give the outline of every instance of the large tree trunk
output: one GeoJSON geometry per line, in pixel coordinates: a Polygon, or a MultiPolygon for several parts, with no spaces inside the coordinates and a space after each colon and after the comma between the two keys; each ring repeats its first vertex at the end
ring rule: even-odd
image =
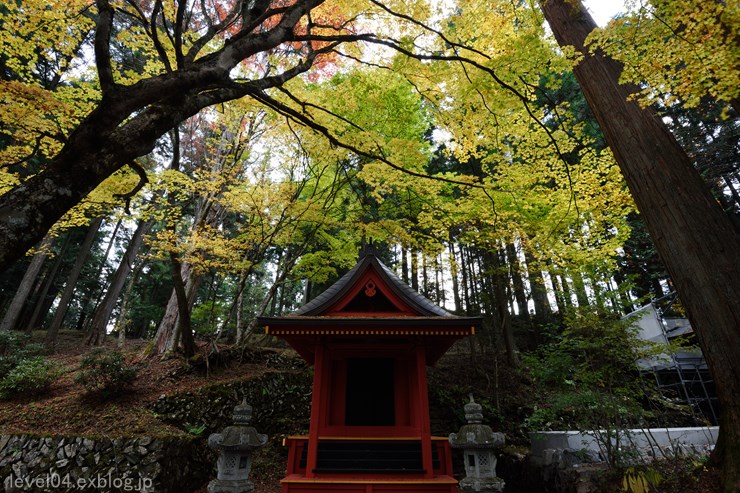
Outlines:
{"type": "Polygon", "coordinates": [[[177,329],[174,337],[173,348],[177,348],[178,340],[182,343],[184,357],[191,358],[195,353],[195,344],[193,336],[190,313],[190,305],[186,288],[185,283],[181,274],[182,267],[180,262],[175,253],[171,253],[170,258],[176,296],[178,312],[177,321],[177,329]]]}
{"type": "Polygon", "coordinates": [[[47,345],[51,345],[55,344],[58,333],[61,327],[70,302],[74,293],[76,284],[86,260],[88,256],[95,238],[102,224],[103,218],[100,217],[93,220],[81,245],[74,264],[68,276],[66,284],[54,316],[47,331],[45,341],[47,345]]]}
{"type": "MultiPolygon", "coordinates": [[[[311,68],[319,50],[312,50],[291,68],[245,83],[236,83],[228,74],[242,61],[260,53],[266,53],[294,37],[294,29],[311,10],[321,4],[324,0],[302,0],[284,8],[277,22],[265,31],[254,29],[256,19],[264,13],[264,9],[244,9],[228,25],[243,25],[246,30],[232,35],[229,42],[217,50],[197,58],[180,57],[177,69],[146,78],[128,86],[116,83],[113,76],[111,50],[114,17],[121,15],[106,2],[97,2],[94,48],[102,96],[96,106],[68,137],[61,152],[47,163],[42,171],[0,196],[0,270],[4,270],[44,236],[53,224],[107,178],[125,165],[135,165],[135,159],[152,151],[158,139],[175,126],[206,107],[250,95],[256,95],[263,100],[268,97],[263,91],[279,86],[311,68]]],[[[182,43],[181,35],[188,34],[181,23],[175,30],[183,29],[175,43],[182,43]]],[[[205,34],[204,43],[215,33],[205,34]]],[[[151,18],[151,26],[159,21],[151,18]]]]}
{"type": "Polygon", "coordinates": [[[126,279],[131,271],[136,258],[143,245],[144,239],[154,221],[149,220],[147,221],[140,221],[132,237],[117,269],[114,275],[110,285],[101,303],[96,310],[90,325],[87,343],[90,345],[98,345],[102,344],[106,331],[107,325],[120,294],[124,286],[126,279]]]}
{"type": "Polygon", "coordinates": [[[46,250],[50,247],[53,240],[51,236],[47,235],[43,240],[40,246],[39,252],[35,254],[28,267],[14,296],[0,324],[0,330],[11,330],[15,329],[24,305],[30,294],[35,284],[40,271],[47,258],[46,250]]]}
{"type": "MultiPolygon", "coordinates": [[[[174,287],[154,338],[152,354],[162,354],[173,351],[175,341],[174,336],[178,321],[178,314],[179,312],[177,294],[174,287]]],[[[191,310],[195,300],[195,294],[201,283],[203,278],[202,274],[194,274],[191,270],[191,266],[187,263],[183,263],[181,267],[181,277],[185,285],[185,289],[188,300],[189,308],[191,310]]]]}
{"type": "Polygon", "coordinates": [[[659,253],[668,270],[697,335],[714,380],[722,409],[720,438],[715,451],[715,458],[722,459],[725,492],[740,491],[740,364],[740,312],[738,306],[740,292],[740,236],[712,196],[687,156],[658,117],[627,98],[637,90],[635,86],[618,84],[622,67],[616,62],[599,54],[590,54],[584,48],[585,37],[597,26],[580,3],[561,0],[547,0],[540,4],[560,46],[573,45],[585,58],[574,68],[575,75],[617,161],[659,253]]]}

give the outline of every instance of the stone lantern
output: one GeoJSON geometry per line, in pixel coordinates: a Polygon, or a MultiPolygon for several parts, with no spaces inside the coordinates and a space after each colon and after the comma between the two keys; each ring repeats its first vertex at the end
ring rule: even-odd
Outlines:
{"type": "Polygon", "coordinates": [[[504,445],[504,433],[494,433],[489,426],[482,424],[482,406],[474,402],[472,394],[469,403],[464,406],[466,419],[468,424],[462,426],[458,433],[449,434],[449,442],[452,448],[463,449],[466,477],[458,483],[461,492],[502,492],[504,488],[504,480],[496,476],[496,459],[495,451],[504,445]]]}
{"type": "Polygon", "coordinates": [[[232,416],[234,425],[226,427],[221,433],[211,434],[208,439],[208,446],[219,452],[217,478],[208,484],[208,493],[251,493],[254,489],[254,485],[248,478],[251,467],[253,451],[264,446],[267,442],[267,435],[258,433],[255,428],[248,425],[252,417],[252,408],[244,400],[241,404],[236,406],[232,416]]]}

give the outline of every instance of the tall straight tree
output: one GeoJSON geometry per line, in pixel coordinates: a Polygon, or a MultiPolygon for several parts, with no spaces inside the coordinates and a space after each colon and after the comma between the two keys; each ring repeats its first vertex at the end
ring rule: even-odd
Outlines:
{"type": "Polygon", "coordinates": [[[93,243],[103,221],[102,215],[92,221],[78,253],[74,264],[68,276],[65,287],[52,320],[47,330],[45,341],[46,345],[53,345],[56,341],[58,333],[61,327],[70,302],[74,294],[77,281],[91,250],[93,243]]]}
{"type": "Polygon", "coordinates": [[[103,300],[97,308],[93,316],[89,331],[87,342],[90,345],[102,345],[105,336],[108,323],[123,288],[126,280],[134,265],[137,257],[144,243],[145,238],[153,224],[153,220],[145,220],[141,219],[130,240],[126,250],[114,275],[103,300]]]}
{"type": "Polygon", "coordinates": [[[629,99],[638,90],[637,86],[620,84],[621,65],[597,52],[590,52],[585,46],[586,38],[597,26],[579,1],[546,0],[540,2],[546,18],[560,46],[573,46],[584,58],[574,67],[574,72],[612,150],[659,253],[669,272],[698,337],[715,382],[722,409],[720,438],[715,451],[716,457],[722,460],[725,492],[740,491],[740,365],[740,312],[738,306],[740,293],[740,237],[728,218],[711,195],[687,156],[655,113],[629,99]]]}
{"type": "Polygon", "coordinates": [[[43,265],[47,258],[47,249],[51,247],[53,240],[52,235],[47,235],[42,241],[38,253],[35,254],[25,273],[19,286],[0,324],[0,330],[12,330],[15,328],[25,303],[31,292],[43,265]]]}

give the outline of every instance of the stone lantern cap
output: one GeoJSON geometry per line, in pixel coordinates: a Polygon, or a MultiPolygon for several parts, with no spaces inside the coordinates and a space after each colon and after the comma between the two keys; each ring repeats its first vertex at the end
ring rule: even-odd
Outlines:
{"type": "Polygon", "coordinates": [[[268,437],[264,434],[258,433],[254,427],[248,425],[252,417],[252,407],[246,403],[245,398],[240,405],[235,406],[232,416],[235,425],[226,427],[221,433],[215,433],[210,435],[208,439],[208,446],[213,449],[220,450],[242,451],[253,450],[262,447],[267,443],[268,437]]]}
{"type": "Polygon", "coordinates": [[[452,448],[473,449],[492,449],[501,448],[505,442],[505,437],[503,433],[497,432],[493,432],[489,426],[482,424],[482,406],[474,401],[471,393],[469,403],[464,406],[466,419],[469,423],[462,426],[458,432],[449,435],[449,442],[452,448]]]}

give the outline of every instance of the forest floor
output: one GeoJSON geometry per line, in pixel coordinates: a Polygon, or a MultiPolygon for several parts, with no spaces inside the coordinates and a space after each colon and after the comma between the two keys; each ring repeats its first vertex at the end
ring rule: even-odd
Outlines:
{"type": "MultiPolygon", "coordinates": [[[[202,356],[196,356],[195,363],[176,357],[165,359],[145,355],[150,342],[142,340],[127,340],[123,348],[118,349],[115,340],[108,338],[103,347],[112,350],[117,349],[123,353],[127,364],[137,367],[137,377],[128,391],[113,399],[105,399],[97,394],[87,392],[83,386],[75,381],[81,358],[92,349],[84,344],[84,337],[75,332],[61,332],[54,352],[46,356],[58,365],[61,373],[44,394],[0,402],[0,434],[20,434],[117,437],[136,436],[172,437],[187,436],[187,432],[160,419],[149,408],[160,396],[198,390],[202,386],[243,380],[272,370],[265,365],[239,361],[235,359],[210,371],[206,367],[202,356]]],[[[260,492],[276,493],[280,491],[279,481],[283,470],[276,470],[274,474],[265,474],[255,482],[260,492]]],[[[43,334],[34,335],[34,340],[43,341],[43,334]]],[[[205,492],[205,486],[197,491],[205,492]]]]}
{"type": "MultiPolygon", "coordinates": [[[[130,391],[110,401],[89,393],[74,380],[82,358],[90,349],[78,333],[63,331],[53,354],[47,356],[61,367],[60,376],[43,395],[0,402],[0,434],[38,434],[84,436],[187,436],[187,432],[158,418],[149,407],[162,396],[196,390],[207,385],[243,380],[273,370],[263,363],[255,363],[253,358],[241,359],[238,352],[225,351],[217,366],[208,367],[202,354],[190,361],[177,357],[166,359],[145,356],[149,341],[133,340],[127,341],[122,351],[128,364],[138,367],[138,374],[130,391]]],[[[458,352],[446,356],[429,374],[433,432],[445,435],[453,430],[449,423],[460,422],[462,405],[466,402],[460,398],[473,390],[477,396],[483,396],[484,412],[493,429],[506,433],[508,443],[520,454],[527,449],[528,443],[522,424],[535,403],[532,383],[526,373],[509,369],[488,357],[465,354],[465,348],[458,348],[458,352]]],[[[719,471],[715,468],[676,462],[662,465],[661,472],[664,479],[660,487],[651,491],[677,493],[711,493],[719,491],[719,471]]],[[[261,477],[255,478],[256,490],[262,493],[279,493],[284,464],[276,464],[274,471],[262,471],[261,477]]],[[[621,492],[621,479],[615,479],[607,491],[621,492]]],[[[110,337],[104,345],[110,349],[116,349],[116,342],[110,337]]],[[[283,348],[265,350],[284,352],[283,348]]],[[[205,492],[205,486],[197,491],[205,492]]]]}

